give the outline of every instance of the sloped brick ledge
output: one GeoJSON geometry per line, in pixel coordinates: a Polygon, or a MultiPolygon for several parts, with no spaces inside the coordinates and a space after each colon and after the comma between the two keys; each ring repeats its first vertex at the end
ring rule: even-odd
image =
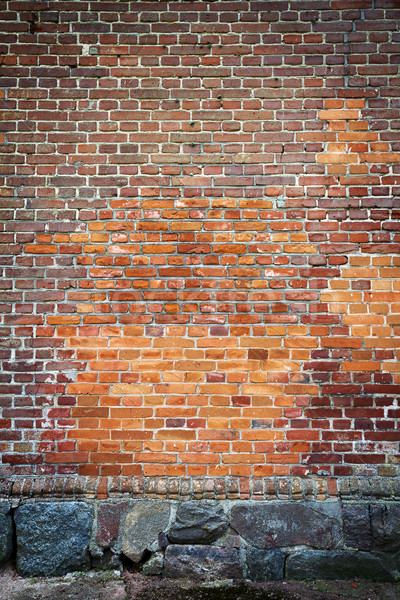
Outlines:
{"type": "Polygon", "coordinates": [[[94,498],[103,499],[117,497],[140,498],[164,498],[180,500],[203,499],[223,500],[227,499],[282,500],[327,500],[333,498],[340,498],[344,500],[370,499],[400,499],[400,481],[394,478],[387,479],[375,478],[366,479],[358,478],[333,479],[329,478],[304,479],[298,478],[266,478],[249,480],[245,478],[171,478],[153,477],[143,478],[103,477],[31,477],[0,480],[0,498],[58,498],[62,499],[81,498],[94,498]]]}

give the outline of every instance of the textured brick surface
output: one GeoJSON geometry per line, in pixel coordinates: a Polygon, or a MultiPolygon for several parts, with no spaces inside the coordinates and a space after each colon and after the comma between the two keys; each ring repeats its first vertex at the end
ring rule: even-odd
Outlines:
{"type": "MultiPolygon", "coordinates": [[[[6,476],[89,475],[84,493],[105,497],[112,492],[109,476],[125,476],[127,493],[176,497],[191,486],[187,497],[270,497],[269,478],[282,478],[281,493],[296,494],[285,477],[328,477],[354,477],[341,493],[358,494],[358,478],[392,478],[398,473],[400,432],[398,428],[400,291],[400,152],[399,5],[393,0],[176,2],[8,1],[1,6],[0,138],[2,305],[0,474],[6,476]]],[[[79,495],[83,480],[58,478],[47,495],[79,495]]],[[[12,485],[14,495],[40,495],[38,479],[12,485]]]]}

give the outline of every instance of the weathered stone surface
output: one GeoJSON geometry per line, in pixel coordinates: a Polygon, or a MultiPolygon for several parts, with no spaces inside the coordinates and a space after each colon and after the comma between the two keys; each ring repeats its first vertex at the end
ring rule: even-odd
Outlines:
{"type": "Polygon", "coordinates": [[[134,562],[140,562],[144,552],[151,549],[156,550],[158,547],[158,535],[168,527],[170,518],[171,510],[170,504],[167,502],[139,500],[136,504],[127,514],[124,522],[122,538],[122,552],[134,562]]]}
{"type": "Polygon", "coordinates": [[[162,552],[155,552],[151,557],[143,566],[141,571],[143,575],[161,575],[164,563],[164,557],[162,552]]]}
{"type": "Polygon", "coordinates": [[[0,563],[5,562],[10,559],[13,549],[13,530],[11,512],[10,513],[11,505],[8,503],[1,503],[0,506],[0,563]]]}
{"type": "Polygon", "coordinates": [[[397,571],[392,563],[391,558],[383,555],[376,555],[366,552],[354,552],[343,550],[339,551],[307,551],[294,554],[288,557],[286,564],[286,578],[291,579],[350,579],[357,578],[368,579],[378,581],[395,581],[397,576],[397,571]]]}
{"type": "Polygon", "coordinates": [[[224,548],[200,545],[171,545],[166,548],[163,576],[171,578],[187,578],[199,581],[206,581],[220,579],[238,579],[242,577],[242,568],[240,563],[238,550],[233,548],[224,548]]]}
{"type": "Polygon", "coordinates": [[[118,502],[116,503],[106,503],[99,506],[97,517],[97,531],[95,541],[102,548],[112,548],[118,551],[120,545],[119,541],[121,525],[121,520],[129,505],[128,502],[118,502]]]}
{"type": "Polygon", "coordinates": [[[166,536],[165,532],[161,532],[158,537],[158,546],[160,549],[164,549],[169,545],[169,541],[167,535],[166,536]]]}
{"type": "Polygon", "coordinates": [[[226,531],[228,527],[228,520],[221,506],[211,502],[185,502],[179,506],[174,527],[168,535],[169,540],[174,543],[185,544],[208,544],[213,542],[223,535],[226,531]]]}
{"type": "Polygon", "coordinates": [[[400,550],[400,505],[381,505],[357,504],[356,505],[343,505],[343,518],[344,540],[346,545],[350,547],[365,551],[374,550],[386,552],[395,552],[400,550]]]}
{"type": "Polygon", "coordinates": [[[370,519],[370,514],[369,505],[365,504],[358,504],[354,505],[350,504],[344,504],[342,510],[343,522],[344,542],[346,546],[360,550],[369,551],[372,547],[372,533],[370,519]]]}
{"type": "Polygon", "coordinates": [[[254,548],[248,548],[246,555],[246,561],[247,569],[246,578],[252,581],[274,581],[283,579],[284,573],[285,555],[280,549],[265,550],[254,548]]]}
{"type": "Polygon", "coordinates": [[[93,508],[87,504],[78,502],[49,503],[41,502],[34,504],[27,504],[18,508],[15,513],[15,519],[17,539],[17,571],[23,575],[61,575],[76,570],[84,570],[90,568],[90,561],[88,549],[93,518],[93,508]]]}
{"type": "Polygon", "coordinates": [[[93,555],[91,551],[91,567],[94,569],[104,571],[116,569],[119,570],[123,568],[123,565],[119,554],[115,554],[109,549],[105,549],[103,553],[93,555]]]}
{"type": "Polygon", "coordinates": [[[400,548],[400,505],[375,505],[370,507],[372,538],[372,545],[373,549],[385,552],[397,552],[400,548]]]}
{"type": "Polygon", "coordinates": [[[232,529],[229,527],[227,534],[225,536],[221,545],[224,547],[228,547],[239,548],[241,547],[241,539],[237,532],[232,529]]]}
{"type": "Polygon", "coordinates": [[[296,545],[306,545],[318,548],[334,548],[341,544],[342,536],[341,515],[339,502],[311,502],[303,503],[287,502],[281,503],[259,502],[233,506],[232,513],[231,526],[252,545],[258,548],[271,548],[296,545]]]}

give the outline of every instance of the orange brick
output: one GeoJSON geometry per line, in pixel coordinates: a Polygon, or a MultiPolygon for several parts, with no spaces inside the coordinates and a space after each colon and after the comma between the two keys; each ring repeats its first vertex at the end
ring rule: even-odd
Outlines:
{"type": "Polygon", "coordinates": [[[318,112],[318,118],[324,120],[339,120],[343,119],[348,120],[357,120],[359,117],[359,110],[343,109],[330,109],[328,110],[322,110],[318,112]]]}

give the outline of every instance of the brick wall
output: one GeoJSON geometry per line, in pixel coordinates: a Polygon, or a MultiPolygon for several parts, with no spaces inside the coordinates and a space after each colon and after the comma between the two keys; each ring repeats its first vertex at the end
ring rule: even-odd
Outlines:
{"type": "Polygon", "coordinates": [[[400,98],[400,8],[397,0],[200,1],[196,2],[8,1],[1,4],[0,83],[2,213],[2,344],[0,473],[4,476],[55,475],[242,478],[301,476],[345,477],[393,477],[398,473],[400,431],[398,427],[400,291],[400,98]]]}

